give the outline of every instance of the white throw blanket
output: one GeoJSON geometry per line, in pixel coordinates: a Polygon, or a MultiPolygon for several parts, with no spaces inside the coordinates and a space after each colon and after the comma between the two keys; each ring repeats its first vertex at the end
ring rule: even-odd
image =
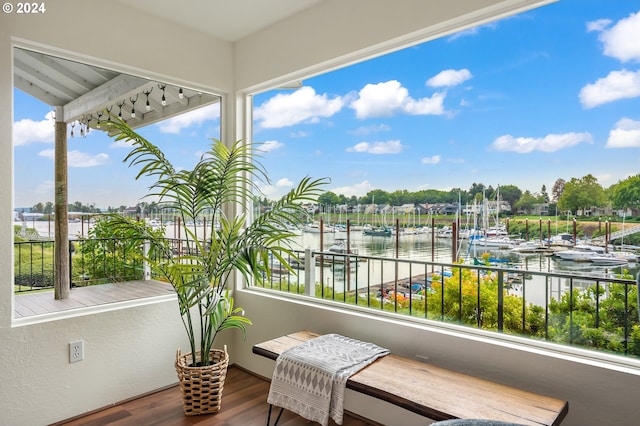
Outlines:
{"type": "Polygon", "coordinates": [[[268,403],[291,411],[309,420],[318,422],[326,426],[330,417],[338,424],[342,424],[344,405],[344,394],[348,378],[380,357],[387,355],[390,351],[373,344],[352,339],[336,334],[327,334],[303,343],[285,351],[277,358],[268,398],[268,403]]]}

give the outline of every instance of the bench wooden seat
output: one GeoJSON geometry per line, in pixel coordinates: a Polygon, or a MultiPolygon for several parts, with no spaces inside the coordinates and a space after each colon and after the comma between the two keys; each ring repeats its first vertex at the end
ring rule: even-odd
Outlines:
{"type": "MultiPolygon", "coordinates": [[[[496,383],[435,366],[431,364],[398,356],[392,354],[381,358],[350,377],[347,383],[347,388],[388,402],[434,420],[460,419],[488,419],[525,425],[559,425],[568,412],[568,402],[496,383]]],[[[319,335],[306,330],[288,335],[276,338],[253,346],[253,353],[275,360],[283,351],[319,335]]]]}

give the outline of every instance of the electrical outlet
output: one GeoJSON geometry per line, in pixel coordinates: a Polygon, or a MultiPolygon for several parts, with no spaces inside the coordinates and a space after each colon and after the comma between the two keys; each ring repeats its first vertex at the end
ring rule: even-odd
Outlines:
{"type": "Polygon", "coordinates": [[[84,360],[84,344],[82,340],[69,343],[69,362],[72,363],[84,360]]]}

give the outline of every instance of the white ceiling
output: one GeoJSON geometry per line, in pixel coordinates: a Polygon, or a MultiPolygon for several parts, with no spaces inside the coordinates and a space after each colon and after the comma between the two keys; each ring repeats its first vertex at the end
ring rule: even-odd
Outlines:
{"type": "Polygon", "coordinates": [[[301,11],[309,8],[325,0],[178,0],[114,0],[123,5],[193,29],[213,36],[228,42],[234,42],[261,30],[301,11]]]}

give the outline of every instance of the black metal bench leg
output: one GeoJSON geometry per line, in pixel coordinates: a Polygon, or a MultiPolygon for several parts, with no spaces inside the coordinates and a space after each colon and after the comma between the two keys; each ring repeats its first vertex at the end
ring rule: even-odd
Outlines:
{"type": "MultiPolygon", "coordinates": [[[[281,408],[279,413],[273,425],[271,426],[276,426],[284,410],[284,408],[281,408]]],[[[267,424],[267,426],[270,426],[271,410],[272,412],[273,405],[270,404],[269,409],[267,424]]]]}

